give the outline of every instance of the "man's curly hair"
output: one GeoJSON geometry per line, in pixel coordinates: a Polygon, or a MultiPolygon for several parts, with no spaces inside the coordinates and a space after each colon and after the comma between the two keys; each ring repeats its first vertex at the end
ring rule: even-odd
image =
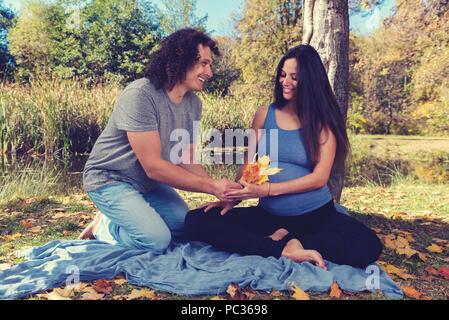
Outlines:
{"type": "Polygon", "coordinates": [[[161,41],[160,48],[151,55],[150,60],[145,71],[145,75],[155,86],[157,90],[165,86],[170,90],[179,82],[185,81],[187,70],[196,63],[199,59],[198,45],[209,46],[212,52],[216,55],[220,55],[216,42],[204,33],[194,29],[187,28],[176,31],[161,41]]]}

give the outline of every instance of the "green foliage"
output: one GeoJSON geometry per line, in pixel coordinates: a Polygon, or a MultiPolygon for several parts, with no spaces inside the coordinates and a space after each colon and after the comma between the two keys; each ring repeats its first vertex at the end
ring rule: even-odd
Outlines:
{"type": "Polygon", "coordinates": [[[205,91],[209,93],[215,93],[220,94],[223,98],[227,95],[233,82],[239,79],[241,74],[239,69],[235,65],[235,63],[232,58],[232,51],[236,41],[226,36],[222,36],[220,37],[215,37],[214,39],[217,43],[221,53],[221,57],[214,57],[214,61],[212,65],[213,77],[206,82],[205,91]]]}
{"type": "Polygon", "coordinates": [[[11,29],[9,37],[11,49],[18,63],[18,77],[26,79],[37,74],[55,74],[62,78],[85,78],[95,82],[103,81],[117,83],[123,80],[128,81],[142,76],[150,53],[160,39],[158,31],[158,21],[154,13],[154,8],[148,5],[142,6],[135,0],[104,0],[82,1],[58,0],[55,4],[34,0],[26,3],[24,8],[15,26],[11,29]]]}
{"type": "Polygon", "coordinates": [[[0,76],[9,68],[9,64],[12,62],[13,58],[10,53],[7,45],[7,41],[6,37],[8,30],[12,23],[15,17],[13,12],[9,9],[4,7],[1,0],[0,1],[0,76]]]}
{"type": "Polygon", "coordinates": [[[2,154],[7,154],[9,158],[18,158],[25,155],[39,155],[43,154],[65,160],[75,153],[82,153],[89,152],[99,134],[106,124],[115,101],[122,90],[120,87],[102,85],[88,86],[78,81],[56,79],[32,80],[27,84],[9,83],[0,83],[0,120],[4,119],[1,124],[4,129],[2,154]]]}
{"type": "Polygon", "coordinates": [[[163,33],[166,36],[180,29],[187,28],[193,28],[198,29],[202,31],[206,31],[206,22],[209,16],[197,17],[195,14],[197,0],[161,0],[163,9],[161,11],[162,18],[160,26],[163,33]]]}
{"type": "Polygon", "coordinates": [[[230,91],[240,96],[249,95],[256,97],[264,104],[271,100],[273,84],[277,63],[284,53],[293,46],[299,44],[302,38],[302,16],[301,1],[297,0],[292,1],[282,0],[245,0],[241,17],[237,18],[235,28],[238,34],[233,52],[233,56],[236,66],[241,72],[241,81],[235,82],[230,91]]]}

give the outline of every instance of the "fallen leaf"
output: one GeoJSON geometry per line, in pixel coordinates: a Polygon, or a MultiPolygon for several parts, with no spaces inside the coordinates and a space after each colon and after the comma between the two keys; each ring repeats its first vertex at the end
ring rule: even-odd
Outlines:
{"type": "Polygon", "coordinates": [[[96,292],[101,293],[107,294],[111,294],[115,285],[114,281],[103,280],[102,278],[102,280],[98,280],[94,282],[94,287],[93,287],[96,292]]]}
{"type": "Polygon", "coordinates": [[[437,275],[439,274],[438,271],[431,266],[427,266],[425,269],[426,272],[431,275],[437,275]]]}
{"type": "Polygon", "coordinates": [[[294,282],[292,282],[290,286],[290,289],[293,290],[294,294],[292,296],[294,299],[299,300],[310,300],[310,299],[309,295],[302,290],[302,289],[295,285],[294,286],[294,282]]]}
{"type": "Polygon", "coordinates": [[[122,285],[127,282],[127,280],[123,278],[121,279],[117,279],[111,280],[117,285],[122,285]]]}
{"type": "Polygon", "coordinates": [[[420,300],[431,300],[431,298],[426,296],[422,296],[425,294],[423,293],[418,291],[412,286],[407,286],[405,287],[401,287],[405,295],[410,298],[420,300]]]}
{"type": "Polygon", "coordinates": [[[332,297],[339,299],[341,295],[342,292],[339,287],[337,283],[338,282],[334,282],[331,286],[331,288],[329,296],[332,297]]]}
{"type": "Polygon", "coordinates": [[[445,267],[441,267],[437,269],[439,275],[443,277],[448,280],[449,280],[449,269],[445,267]]]}
{"type": "Polygon", "coordinates": [[[104,294],[90,292],[86,292],[81,296],[81,300],[99,300],[103,298],[104,296],[104,294]]]}
{"type": "Polygon", "coordinates": [[[243,293],[243,295],[247,298],[244,300],[253,300],[257,293],[257,292],[250,288],[246,289],[243,293]]]}
{"type": "Polygon", "coordinates": [[[275,297],[279,297],[283,294],[279,291],[276,291],[273,289],[272,288],[271,296],[275,297]]]}
{"type": "Polygon", "coordinates": [[[32,227],[32,225],[31,221],[27,219],[23,219],[22,221],[21,219],[21,223],[23,227],[28,228],[32,227]]]}
{"type": "Polygon", "coordinates": [[[238,284],[236,283],[231,283],[228,287],[226,292],[230,295],[232,299],[237,300],[245,300],[245,298],[241,292],[238,284]]]}
{"type": "Polygon", "coordinates": [[[58,287],[51,292],[47,294],[46,298],[49,300],[70,300],[69,298],[64,296],[61,294],[63,291],[62,289],[58,290],[58,287]]]}
{"type": "Polygon", "coordinates": [[[422,261],[426,261],[427,260],[426,255],[418,251],[411,248],[407,239],[403,237],[394,235],[395,234],[390,234],[388,235],[384,235],[386,236],[379,235],[379,237],[387,248],[394,250],[399,254],[404,255],[408,258],[413,257],[411,256],[417,255],[422,261]]]}
{"type": "Polygon", "coordinates": [[[35,226],[28,229],[28,230],[33,233],[37,233],[42,231],[42,227],[40,226],[35,226]]]}
{"type": "Polygon", "coordinates": [[[67,230],[64,230],[63,233],[64,236],[68,236],[72,234],[72,232],[67,230]]]}
{"type": "Polygon", "coordinates": [[[407,273],[407,270],[405,269],[398,268],[392,265],[387,264],[383,262],[379,261],[378,264],[381,265],[382,269],[386,272],[391,275],[396,275],[405,280],[410,279],[416,279],[416,277],[407,273]]]}
{"type": "Polygon", "coordinates": [[[131,293],[126,298],[130,300],[142,298],[154,299],[156,296],[153,290],[145,289],[133,289],[131,293]]]}
{"type": "Polygon", "coordinates": [[[443,251],[441,247],[437,245],[432,243],[432,245],[427,247],[426,249],[430,252],[435,253],[442,253],[442,251],[443,251]]]}

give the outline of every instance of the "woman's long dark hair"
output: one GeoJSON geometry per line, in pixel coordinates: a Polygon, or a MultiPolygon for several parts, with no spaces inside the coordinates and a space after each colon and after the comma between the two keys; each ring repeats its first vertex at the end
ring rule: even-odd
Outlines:
{"type": "Polygon", "coordinates": [[[302,132],[303,142],[312,168],[316,165],[320,156],[320,133],[323,128],[330,129],[337,141],[337,146],[334,164],[334,168],[344,169],[346,158],[349,152],[349,142],[343,117],[332,89],[324,67],[318,52],[312,47],[308,45],[300,45],[291,49],[283,56],[278,65],[277,69],[274,96],[275,102],[275,107],[281,109],[286,105],[288,101],[284,99],[282,85],[279,81],[285,61],[291,58],[295,58],[298,64],[297,77],[298,81],[297,88],[297,97],[296,101],[297,113],[302,126],[302,132]]]}

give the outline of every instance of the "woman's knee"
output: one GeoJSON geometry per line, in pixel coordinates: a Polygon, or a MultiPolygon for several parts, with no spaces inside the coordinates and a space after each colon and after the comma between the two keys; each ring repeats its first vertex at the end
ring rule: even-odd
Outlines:
{"type": "Polygon", "coordinates": [[[382,253],[383,247],[381,240],[377,236],[373,231],[372,233],[368,234],[364,241],[360,241],[359,244],[355,250],[354,254],[351,256],[349,264],[355,267],[361,268],[365,268],[369,265],[377,261],[382,253]]]}
{"type": "Polygon", "coordinates": [[[194,240],[198,238],[201,230],[203,228],[205,217],[206,216],[203,210],[204,209],[196,209],[190,211],[186,214],[184,226],[186,234],[188,238],[194,240]]]}

